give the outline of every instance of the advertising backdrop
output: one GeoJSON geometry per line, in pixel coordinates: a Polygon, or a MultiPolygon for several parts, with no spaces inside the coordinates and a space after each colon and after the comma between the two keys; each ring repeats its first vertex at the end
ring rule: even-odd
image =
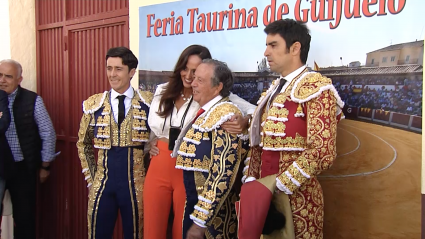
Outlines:
{"type": "Polygon", "coordinates": [[[129,5],[138,8],[130,11],[130,19],[134,19],[130,25],[130,35],[132,50],[137,49],[139,61],[138,88],[154,92],[158,84],[167,82],[181,52],[192,43],[207,46],[214,58],[226,62],[235,75],[235,82],[232,92],[255,105],[260,95],[278,75],[270,70],[264,57],[266,35],[263,30],[270,22],[284,18],[290,18],[306,22],[312,37],[307,66],[331,78],[345,104],[344,113],[346,117],[338,126],[337,150],[338,156],[331,169],[321,174],[319,178],[323,186],[325,201],[324,238],[418,238],[421,233],[421,208],[420,191],[421,175],[423,68],[425,17],[422,11],[425,7],[425,1],[389,0],[244,0],[198,1],[192,0],[163,3],[155,2],[148,4],[133,0],[129,5]]]}

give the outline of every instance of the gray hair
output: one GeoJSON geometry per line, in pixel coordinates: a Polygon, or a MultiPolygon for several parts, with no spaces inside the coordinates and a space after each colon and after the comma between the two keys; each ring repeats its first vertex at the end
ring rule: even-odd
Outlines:
{"type": "Polygon", "coordinates": [[[20,63],[12,59],[5,59],[0,61],[0,65],[2,63],[6,63],[13,64],[17,70],[18,73],[17,78],[20,78],[22,75],[22,67],[20,63]]]}
{"type": "Polygon", "coordinates": [[[213,86],[217,86],[221,82],[223,85],[222,91],[221,89],[220,94],[222,97],[226,97],[230,95],[230,91],[233,87],[234,79],[232,72],[227,65],[227,64],[221,61],[213,59],[205,59],[201,62],[203,63],[211,65],[214,67],[213,74],[212,78],[211,78],[213,86]]]}

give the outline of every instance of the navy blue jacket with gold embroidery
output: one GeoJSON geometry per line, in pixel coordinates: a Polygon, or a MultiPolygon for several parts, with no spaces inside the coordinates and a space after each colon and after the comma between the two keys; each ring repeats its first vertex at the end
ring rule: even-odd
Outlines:
{"type": "Polygon", "coordinates": [[[121,125],[121,130],[118,130],[118,126],[113,117],[112,108],[110,102],[110,93],[109,91],[91,96],[83,102],[83,116],[81,120],[79,134],[78,132],[79,139],[77,145],[80,161],[81,159],[82,171],[89,187],[92,183],[97,169],[92,141],[94,141],[94,148],[100,149],[99,153],[102,153],[102,150],[107,150],[114,146],[123,147],[140,146],[149,140],[149,136],[150,130],[147,124],[147,118],[149,111],[150,103],[154,95],[150,92],[138,90],[134,92],[134,96],[131,100],[131,107],[126,117],[121,125]]]}
{"type": "Polygon", "coordinates": [[[239,108],[225,98],[216,104],[209,110],[200,115],[185,135],[179,149],[176,164],[176,168],[190,171],[194,171],[196,188],[198,195],[198,202],[194,208],[190,218],[199,224],[209,227],[214,224],[215,229],[222,228],[217,231],[223,231],[226,225],[220,225],[230,218],[237,225],[236,216],[233,212],[235,199],[237,196],[234,185],[237,177],[240,165],[247,152],[248,146],[248,139],[247,135],[241,135],[229,134],[221,128],[221,125],[228,120],[234,115],[243,115],[239,108]],[[221,220],[215,218],[224,216],[228,217],[221,220]],[[225,207],[230,207],[226,210],[221,210],[225,207]],[[226,215],[232,212],[231,215],[226,215]]]}

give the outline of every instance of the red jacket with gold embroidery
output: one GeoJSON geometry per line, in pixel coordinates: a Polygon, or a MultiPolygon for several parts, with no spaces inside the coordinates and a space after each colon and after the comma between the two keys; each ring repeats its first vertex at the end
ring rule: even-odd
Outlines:
{"type": "Polygon", "coordinates": [[[286,83],[279,94],[270,103],[270,97],[279,84],[279,79],[275,81],[268,91],[264,93],[258,102],[258,106],[254,114],[250,130],[250,151],[245,163],[243,182],[247,182],[260,178],[261,172],[261,151],[280,151],[279,170],[276,180],[276,187],[287,194],[291,194],[299,187],[310,178],[329,168],[336,156],[336,146],[337,124],[342,116],[342,109],[344,105],[330,79],[316,72],[303,71],[291,81],[286,83]]]}

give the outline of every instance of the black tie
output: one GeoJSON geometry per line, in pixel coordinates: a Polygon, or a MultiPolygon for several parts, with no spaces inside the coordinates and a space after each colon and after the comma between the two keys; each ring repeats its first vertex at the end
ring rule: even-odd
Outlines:
{"type": "Polygon", "coordinates": [[[271,96],[270,101],[271,103],[278,94],[279,94],[283,87],[286,82],[287,81],[283,78],[280,78],[280,83],[277,89],[274,93],[272,97],[271,96]]]}
{"type": "Polygon", "coordinates": [[[125,95],[121,95],[117,97],[119,101],[118,110],[118,125],[120,126],[123,121],[125,117],[125,108],[124,101],[126,96],[125,95]]]}

